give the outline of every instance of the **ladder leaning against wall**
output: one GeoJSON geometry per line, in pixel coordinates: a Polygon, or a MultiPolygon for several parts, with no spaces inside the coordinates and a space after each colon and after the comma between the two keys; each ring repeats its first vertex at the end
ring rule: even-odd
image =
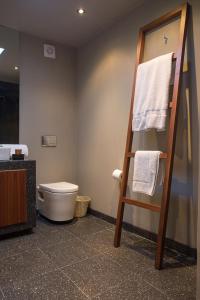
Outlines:
{"type": "Polygon", "coordinates": [[[133,205],[151,210],[151,211],[160,213],[159,226],[157,240],[157,246],[155,262],[155,269],[161,269],[162,265],[166,232],[171,185],[174,156],[177,121],[177,114],[179,102],[181,77],[183,67],[184,53],[188,20],[189,8],[189,4],[185,4],[174,11],[168,13],[143,27],[139,30],[139,37],[137,47],[137,51],[135,73],[131,103],[127,137],[124,160],[122,181],[119,200],[114,242],[114,247],[120,247],[122,224],[125,204],[133,205]],[[132,126],[133,109],[137,67],[141,63],[143,59],[145,40],[145,34],[176,19],[176,18],[180,18],[179,38],[178,46],[173,56],[173,60],[175,61],[175,73],[173,87],[173,93],[172,98],[169,102],[169,108],[171,111],[168,131],[167,144],[167,153],[160,153],[160,159],[166,160],[165,175],[162,196],[161,204],[157,205],[139,201],[134,199],[130,199],[126,197],[127,184],[130,165],[130,159],[134,157],[135,153],[131,152],[132,150],[133,135],[132,126]]]}

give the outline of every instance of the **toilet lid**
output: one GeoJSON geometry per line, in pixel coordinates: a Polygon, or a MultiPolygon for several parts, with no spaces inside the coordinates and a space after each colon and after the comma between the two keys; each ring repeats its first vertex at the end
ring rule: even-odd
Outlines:
{"type": "Polygon", "coordinates": [[[77,192],[79,187],[76,185],[66,182],[57,182],[59,183],[42,184],[39,185],[40,188],[44,190],[56,193],[68,193],[77,192]]]}

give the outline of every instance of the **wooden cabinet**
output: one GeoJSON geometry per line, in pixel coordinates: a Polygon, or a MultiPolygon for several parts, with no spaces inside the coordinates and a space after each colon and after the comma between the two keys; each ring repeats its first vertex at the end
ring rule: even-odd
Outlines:
{"type": "Polygon", "coordinates": [[[21,161],[10,160],[8,161],[0,161],[0,239],[14,233],[30,231],[36,226],[36,162],[33,160],[25,160],[21,161]]]}
{"type": "Polygon", "coordinates": [[[27,172],[24,168],[19,170],[6,170],[0,171],[0,228],[5,227],[11,225],[26,223],[27,221],[27,172]]]}

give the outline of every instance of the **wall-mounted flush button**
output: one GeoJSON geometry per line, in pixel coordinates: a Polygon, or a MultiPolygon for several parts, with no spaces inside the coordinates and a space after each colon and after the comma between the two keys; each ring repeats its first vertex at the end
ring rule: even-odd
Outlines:
{"type": "Polygon", "coordinates": [[[41,140],[42,142],[42,146],[45,147],[56,147],[57,143],[57,137],[54,135],[44,135],[41,140]]]}

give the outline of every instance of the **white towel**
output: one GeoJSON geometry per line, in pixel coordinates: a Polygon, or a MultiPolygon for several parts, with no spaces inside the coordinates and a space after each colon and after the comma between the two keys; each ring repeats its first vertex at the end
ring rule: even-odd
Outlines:
{"type": "Polygon", "coordinates": [[[159,157],[161,152],[159,151],[136,151],[134,161],[134,168],[133,183],[132,188],[133,192],[138,192],[153,196],[155,190],[157,179],[159,167],[159,157]]]}
{"type": "Polygon", "coordinates": [[[147,130],[153,128],[154,128],[160,131],[165,130],[169,98],[169,91],[171,74],[172,66],[172,59],[173,53],[169,53],[158,57],[146,62],[139,65],[137,70],[135,92],[133,112],[132,130],[135,131],[147,130]]]}
{"type": "Polygon", "coordinates": [[[12,154],[15,154],[15,150],[17,149],[21,149],[22,151],[22,155],[23,153],[26,158],[27,158],[29,153],[28,152],[28,147],[27,145],[19,144],[2,144],[2,147],[9,148],[10,148],[10,154],[12,157],[12,154]]]}

